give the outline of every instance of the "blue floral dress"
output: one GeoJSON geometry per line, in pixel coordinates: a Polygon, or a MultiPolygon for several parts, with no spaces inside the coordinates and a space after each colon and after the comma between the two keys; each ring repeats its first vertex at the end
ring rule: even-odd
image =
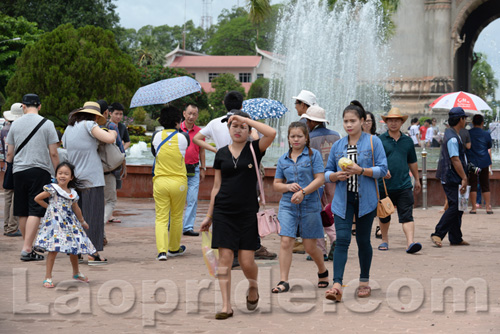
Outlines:
{"type": "Polygon", "coordinates": [[[50,193],[49,204],[47,209],[35,243],[35,245],[50,252],[58,252],[70,254],[92,254],[96,253],[96,249],[86,234],[72,209],[72,204],[78,201],[79,197],[75,190],[71,188],[71,194],[65,191],[56,184],[49,184],[43,187],[43,190],[50,193]]]}

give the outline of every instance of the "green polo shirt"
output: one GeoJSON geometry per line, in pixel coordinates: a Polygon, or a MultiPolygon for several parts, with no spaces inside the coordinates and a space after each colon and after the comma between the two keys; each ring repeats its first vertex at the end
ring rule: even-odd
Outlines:
{"type": "MultiPolygon", "coordinates": [[[[379,136],[382,142],[387,158],[388,168],[392,178],[385,180],[388,191],[412,188],[411,179],[409,173],[409,164],[417,162],[417,158],[412,138],[401,133],[400,137],[397,141],[390,136],[387,131],[379,136]]],[[[380,189],[383,189],[382,179],[379,179],[379,185],[380,189]]]]}

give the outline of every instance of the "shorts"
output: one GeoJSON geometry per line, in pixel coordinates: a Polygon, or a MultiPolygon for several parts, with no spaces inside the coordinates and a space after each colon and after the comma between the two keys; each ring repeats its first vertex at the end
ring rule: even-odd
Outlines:
{"type": "Polygon", "coordinates": [[[294,238],[298,235],[304,239],[319,239],[324,238],[324,229],[322,223],[320,205],[318,211],[305,210],[304,205],[296,205],[288,203],[285,204],[280,202],[278,217],[281,229],[279,235],[282,236],[286,236],[294,238]]]}
{"type": "MultiPolygon", "coordinates": [[[[414,220],[412,213],[413,213],[414,197],[412,187],[407,189],[389,191],[389,197],[397,209],[399,223],[413,222],[414,220]]],[[[387,223],[391,221],[391,216],[383,218],[379,218],[381,223],[387,223]]],[[[380,193],[381,198],[385,198],[385,192],[382,190],[380,193]]]]}
{"type": "Polygon", "coordinates": [[[473,192],[477,192],[478,188],[477,190],[478,177],[481,189],[481,193],[490,192],[489,183],[489,169],[487,168],[483,168],[479,174],[477,174],[469,173],[469,175],[468,182],[471,187],[470,191],[473,192]]]}
{"type": "Polygon", "coordinates": [[[34,198],[43,191],[43,187],[51,182],[51,176],[49,172],[40,168],[31,168],[13,174],[14,178],[14,207],[13,212],[14,216],[25,217],[29,216],[44,217],[46,209],[44,208],[34,201],[34,198]]]}

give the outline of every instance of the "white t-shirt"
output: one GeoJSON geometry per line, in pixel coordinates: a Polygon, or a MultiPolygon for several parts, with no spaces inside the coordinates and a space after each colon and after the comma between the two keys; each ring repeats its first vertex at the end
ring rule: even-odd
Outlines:
{"type": "Polygon", "coordinates": [[[419,142],[418,143],[419,128],[418,124],[417,124],[410,126],[409,134],[412,139],[414,144],[418,144],[419,142]]]}
{"type": "Polygon", "coordinates": [[[207,138],[211,138],[214,142],[217,150],[232,143],[232,140],[230,136],[228,127],[226,122],[223,123],[220,121],[228,116],[223,116],[212,120],[202,129],[200,131],[201,134],[207,138]]]}
{"type": "Polygon", "coordinates": [[[434,129],[431,127],[430,126],[427,130],[425,140],[425,142],[431,142],[431,144],[434,136],[434,129]]]}

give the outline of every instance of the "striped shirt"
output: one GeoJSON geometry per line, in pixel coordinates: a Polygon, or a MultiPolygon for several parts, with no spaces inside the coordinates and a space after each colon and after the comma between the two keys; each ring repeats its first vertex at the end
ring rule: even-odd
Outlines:
{"type": "MultiPolygon", "coordinates": [[[[355,174],[353,175],[347,179],[347,190],[351,192],[358,192],[358,175],[355,174]]],[[[357,163],[357,146],[355,145],[348,145],[347,150],[347,158],[351,160],[355,163],[357,163]]]]}

